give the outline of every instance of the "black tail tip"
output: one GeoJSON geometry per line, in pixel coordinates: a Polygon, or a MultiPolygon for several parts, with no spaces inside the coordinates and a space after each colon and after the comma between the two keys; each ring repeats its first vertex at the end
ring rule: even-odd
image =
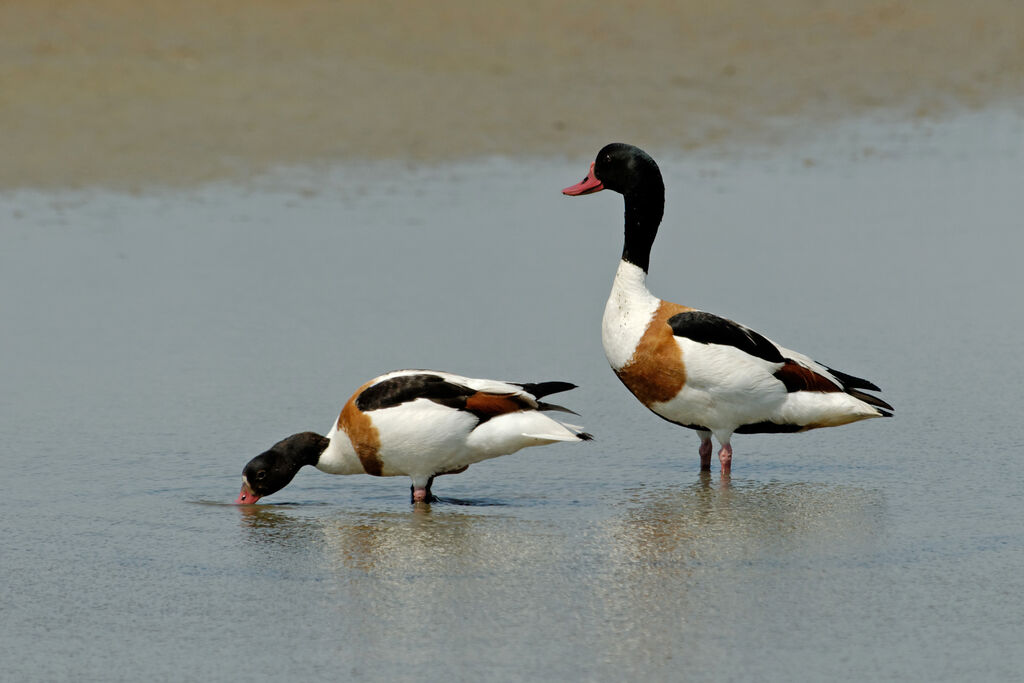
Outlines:
{"type": "Polygon", "coordinates": [[[546,381],[548,382],[528,383],[519,384],[524,390],[539,399],[551,394],[567,391],[577,388],[577,385],[569,382],[559,381],[546,381]]]}

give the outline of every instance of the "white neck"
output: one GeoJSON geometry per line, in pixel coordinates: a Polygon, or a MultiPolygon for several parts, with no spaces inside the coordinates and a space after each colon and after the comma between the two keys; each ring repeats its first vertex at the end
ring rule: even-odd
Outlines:
{"type": "Polygon", "coordinates": [[[616,370],[620,369],[630,360],[637,345],[658,308],[660,301],[648,291],[645,283],[647,274],[642,268],[626,261],[620,261],[603,317],[602,332],[602,341],[606,356],[612,368],[616,370]]]}

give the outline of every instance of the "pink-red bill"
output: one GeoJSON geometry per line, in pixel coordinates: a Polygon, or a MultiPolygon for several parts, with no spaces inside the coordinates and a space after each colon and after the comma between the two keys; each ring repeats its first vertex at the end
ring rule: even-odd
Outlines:
{"type": "Polygon", "coordinates": [[[252,491],[247,482],[243,482],[240,493],[234,504],[252,504],[258,501],[261,498],[252,491]]]}
{"type": "Polygon", "coordinates": [[[604,189],[604,187],[600,180],[597,179],[594,173],[594,163],[592,162],[586,178],[581,182],[575,185],[563,189],[563,194],[571,196],[578,196],[592,193],[600,191],[604,189]]]}

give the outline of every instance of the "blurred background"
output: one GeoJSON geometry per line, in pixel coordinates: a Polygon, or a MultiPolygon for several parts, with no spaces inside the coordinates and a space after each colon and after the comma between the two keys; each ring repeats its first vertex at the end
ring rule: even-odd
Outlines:
{"type": "Polygon", "coordinates": [[[807,127],[879,110],[896,116],[928,120],[1024,94],[1024,10],[1016,0],[897,2],[882,0],[788,0],[770,3],[643,0],[626,4],[585,1],[500,3],[442,0],[425,4],[404,2],[268,1],[9,0],[0,4],[0,188],[105,185],[131,189],[149,183],[179,185],[258,172],[274,165],[352,159],[450,160],[485,155],[589,155],[605,140],[627,138],[638,145],[685,149],[800,137],[807,127]]]}

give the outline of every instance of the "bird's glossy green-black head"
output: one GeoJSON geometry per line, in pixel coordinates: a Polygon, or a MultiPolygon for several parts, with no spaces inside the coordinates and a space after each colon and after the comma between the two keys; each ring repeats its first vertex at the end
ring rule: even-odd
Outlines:
{"type": "Polygon", "coordinates": [[[590,168],[587,176],[578,184],[564,189],[563,193],[573,196],[588,194],[607,189],[626,195],[636,192],[642,187],[652,187],[663,186],[660,170],[654,160],[643,150],[633,145],[622,143],[610,143],[600,150],[590,168]]]}
{"type": "Polygon", "coordinates": [[[606,188],[624,194],[628,194],[636,190],[642,185],[654,183],[661,184],[662,180],[660,170],[654,159],[643,150],[635,146],[623,143],[611,143],[602,148],[595,159],[594,166],[595,174],[606,188]]]}
{"type": "Polygon", "coordinates": [[[305,432],[290,436],[279,442],[269,449],[250,460],[243,470],[243,482],[240,493],[235,502],[239,504],[251,504],[263,497],[274,493],[285,487],[294,477],[302,466],[316,464],[320,455],[326,448],[329,443],[328,438],[312,432],[305,432]]]}

